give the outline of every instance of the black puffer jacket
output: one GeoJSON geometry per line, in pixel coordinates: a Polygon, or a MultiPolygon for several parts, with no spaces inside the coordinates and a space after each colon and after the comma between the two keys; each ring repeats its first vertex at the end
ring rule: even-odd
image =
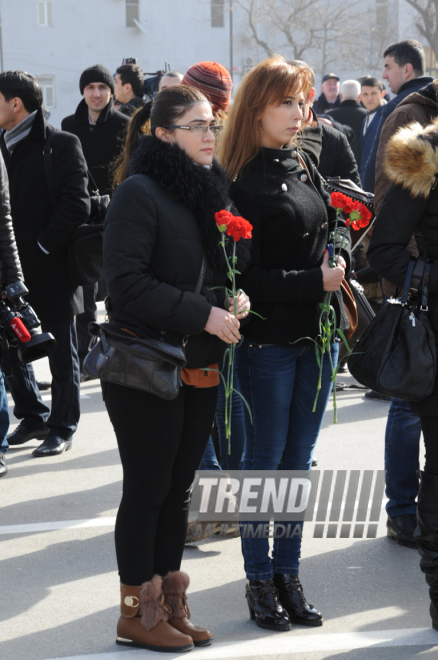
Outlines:
{"type": "MultiPolygon", "coordinates": [[[[131,163],[132,175],[117,188],[107,213],[104,237],[104,274],[111,301],[111,322],[119,328],[126,327],[142,337],[161,337],[161,331],[165,331],[170,341],[181,342],[183,335],[190,335],[186,348],[188,367],[202,367],[221,361],[226,346],[224,342],[204,331],[212,306],[224,307],[224,290],[212,290],[212,287],[225,286],[227,269],[220,245],[220,234],[214,218],[215,212],[230,207],[225,175],[216,163],[212,171],[197,165],[178,147],[149,136],[142,139],[131,163]],[[202,294],[194,293],[201,267],[203,251],[208,261],[202,294]]],[[[246,241],[238,241],[238,267],[244,267],[247,253],[246,241]]]]}
{"type": "MultiPolygon", "coordinates": [[[[253,315],[243,332],[248,337],[258,343],[290,343],[305,337],[316,338],[319,332],[320,302],[324,301],[325,296],[321,266],[324,251],[329,241],[329,234],[334,228],[335,212],[329,203],[329,196],[323,189],[320,175],[306,157],[306,163],[311,173],[312,181],[297,159],[297,152],[293,149],[274,149],[262,148],[257,155],[246,167],[231,187],[230,194],[240,213],[253,224],[253,247],[249,269],[239,280],[239,285],[250,297],[253,310],[266,319],[253,315]]],[[[349,326],[341,302],[341,295],[338,291],[332,298],[342,330],[349,326]]],[[[349,231],[340,220],[340,235],[345,236],[349,246],[349,231]]],[[[349,266],[349,248],[343,254],[349,266]]]]}
{"type": "Polygon", "coordinates": [[[434,261],[430,274],[429,318],[438,344],[438,186],[436,185],[438,168],[438,118],[426,129],[416,122],[401,129],[390,139],[387,148],[385,166],[386,173],[392,183],[386,194],[377,216],[368,252],[369,263],[374,270],[391,283],[399,287],[403,286],[411,254],[407,247],[415,231],[421,234],[423,248],[427,257],[434,261]]]}
{"type": "Polygon", "coordinates": [[[0,151],[0,261],[1,283],[2,288],[8,284],[23,280],[23,276],[19,259],[12,223],[10,204],[9,187],[7,172],[3,157],[0,151]]]}

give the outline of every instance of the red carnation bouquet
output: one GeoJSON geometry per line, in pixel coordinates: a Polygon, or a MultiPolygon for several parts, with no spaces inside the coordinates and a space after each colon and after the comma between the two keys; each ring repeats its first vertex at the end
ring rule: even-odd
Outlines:
{"type": "MultiPolygon", "coordinates": [[[[330,292],[323,303],[320,303],[321,312],[319,322],[319,334],[316,340],[308,337],[315,345],[316,355],[319,368],[319,375],[316,395],[312,412],[315,412],[321,386],[323,364],[325,352],[327,352],[331,367],[331,379],[333,383],[333,395],[334,423],[337,423],[336,381],[339,365],[335,368],[332,362],[330,347],[338,336],[349,350],[347,341],[343,333],[337,326],[336,314],[331,302],[332,293],[330,292]]],[[[345,246],[344,239],[338,234],[338,222],[341,215],[348,216],[346,220],[346,226],[358,230],[367,226],[371,220],[372,214],[365,205],[339,192],[333,192],[330,199],[332,207],[336,208],[336,217],[335,230],[329,235],[330,266],[337,267],[341,250],[345,246]]]]}
{"type": "MultiPolygon", "coordinates": [[[[237,264],[236,247],[236,243],[241,239],[250,239],[252,236],[252,225],[242,217],[233,215],[230,211],[224,210],[215,213],[215,218],[218,228],[221,233],[221,243],[228,269],[228,278],[231,282],[231,290],[225,287],[226,295],[226,308],[229,309],[230,301],[231,296],[234,303],[234,315],[236,315],[237,307],[237,298],[239,293],[236,289],[236,275],[241,273],[235,268],[237,264]],[[227,236],[233,239],[231,258],[227,253],[226,248],[227,236]]],[[[236,344],[230,344],[225,353],[224,358],[224,364],[226,367],[226,375],[220,374],[224,384],[225,390],[225,421],[226,437],[228,441],[228,452],[230,453],[231,422],[232,408],[232,391],[236,392],[242,399],[248,410],[251,420],[252,418],[251,410],[248,403],[241,393],[233,387],[234,363],[236,344]]]]}

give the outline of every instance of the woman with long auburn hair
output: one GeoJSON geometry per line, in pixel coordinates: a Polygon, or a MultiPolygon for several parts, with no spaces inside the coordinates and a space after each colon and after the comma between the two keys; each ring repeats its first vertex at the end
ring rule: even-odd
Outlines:
{"type": "MultiPolygon", "coordinates": [[[[301,124],[304,96],[309,86],[310,70],[289,65],[283,58],[275,56],[259,64],[244,79],[236,94],[226,125],[222,145],[221,161],[232,182],[230,194],[239,211],[253,226],[253,242],[250,262],[239,282],[251,299],[254,315],[243,330],[244,342],[237,354],[237,368],[240,387],[252,411],[252,424],[245,410],[246,436],[244,470],[310,470],[314,450],[331,390],[331,373],[328,353],[324,357],[321,387],[315,412],[313,408],[317,390],[319,370],[313,343],[319,333],[320,304],[331,291],[340,329],[348,327],[340,290],[349,259],[349,249],[345,248],[336,268],[330,267],[327,247],[335,224],[335,210],[331,207],[320,176],[307,157],[298,153],[295,141],[301,124]]],[[[242,533],[242,549],[247,577],[246,594],[251,617],[260,627],[275,630],[289,630],[292,623],[316,626],[322,625],[322,614],[306,601],[298,575],[302,536],[294,532],[289,539],[274,527],[273,552],[270,558],[268,538],[255,538],[249,523],[242,533]]],[[[341,220],[337,232],[348,241],[348,230],[341,220]]],[[[338,345],[334,342],[330,348],[333,364],[337,363],[338,345]]],[[[291,528],[301,530],[302,523],[293,523],[291,528]]]]}

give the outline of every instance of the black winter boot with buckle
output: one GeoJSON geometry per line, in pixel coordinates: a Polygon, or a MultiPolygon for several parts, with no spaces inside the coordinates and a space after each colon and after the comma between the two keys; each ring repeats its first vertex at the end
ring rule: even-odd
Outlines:
{"type": "Polygon", "coordinates": [[[321,626],[323,622],[323,618],[321,613],[315,609],[313,605],[307,603],[298,575],[282,574],[274,574],[274,583],[278,591],[280,602],[287,612],[292,623],[310,626],[321,626]]]}
{"type": "Polygon", "coordinates": [[[288,614],[279,601],[279,595],[272,579],[260,581],[249,581],[246,586],[246,595],[251,619],[256,621],[257,626],[265,629],[279,631],[286,631],[291,629],[291,623],[288,614]]]}

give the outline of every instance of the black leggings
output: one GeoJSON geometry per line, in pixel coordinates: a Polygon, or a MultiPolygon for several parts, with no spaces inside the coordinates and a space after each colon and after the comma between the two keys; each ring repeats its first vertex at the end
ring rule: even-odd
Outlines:
{"type": "Polygon", "coordinates": [[[433,475],[438,476],[438,416],[420,416],[421,425],[424,439],[425,449],[425,471],[433,475]]]}
{"type": "Polygon", "coordinates": [[[204,452],[213,423],[217,400],[217,387],[200,389],[183,386],[175,400],[167,401],[142,391],[110,383],[103,383],[103,397],[116,434],[123,470],[123,494],[116,521],[115,536],[116,550],[120,579],[123,584],[137,586],[151,579],[155,573],[163,576],[169,571],[179,570],[185,543],[190,496],[190,488],[204,452]]]}

